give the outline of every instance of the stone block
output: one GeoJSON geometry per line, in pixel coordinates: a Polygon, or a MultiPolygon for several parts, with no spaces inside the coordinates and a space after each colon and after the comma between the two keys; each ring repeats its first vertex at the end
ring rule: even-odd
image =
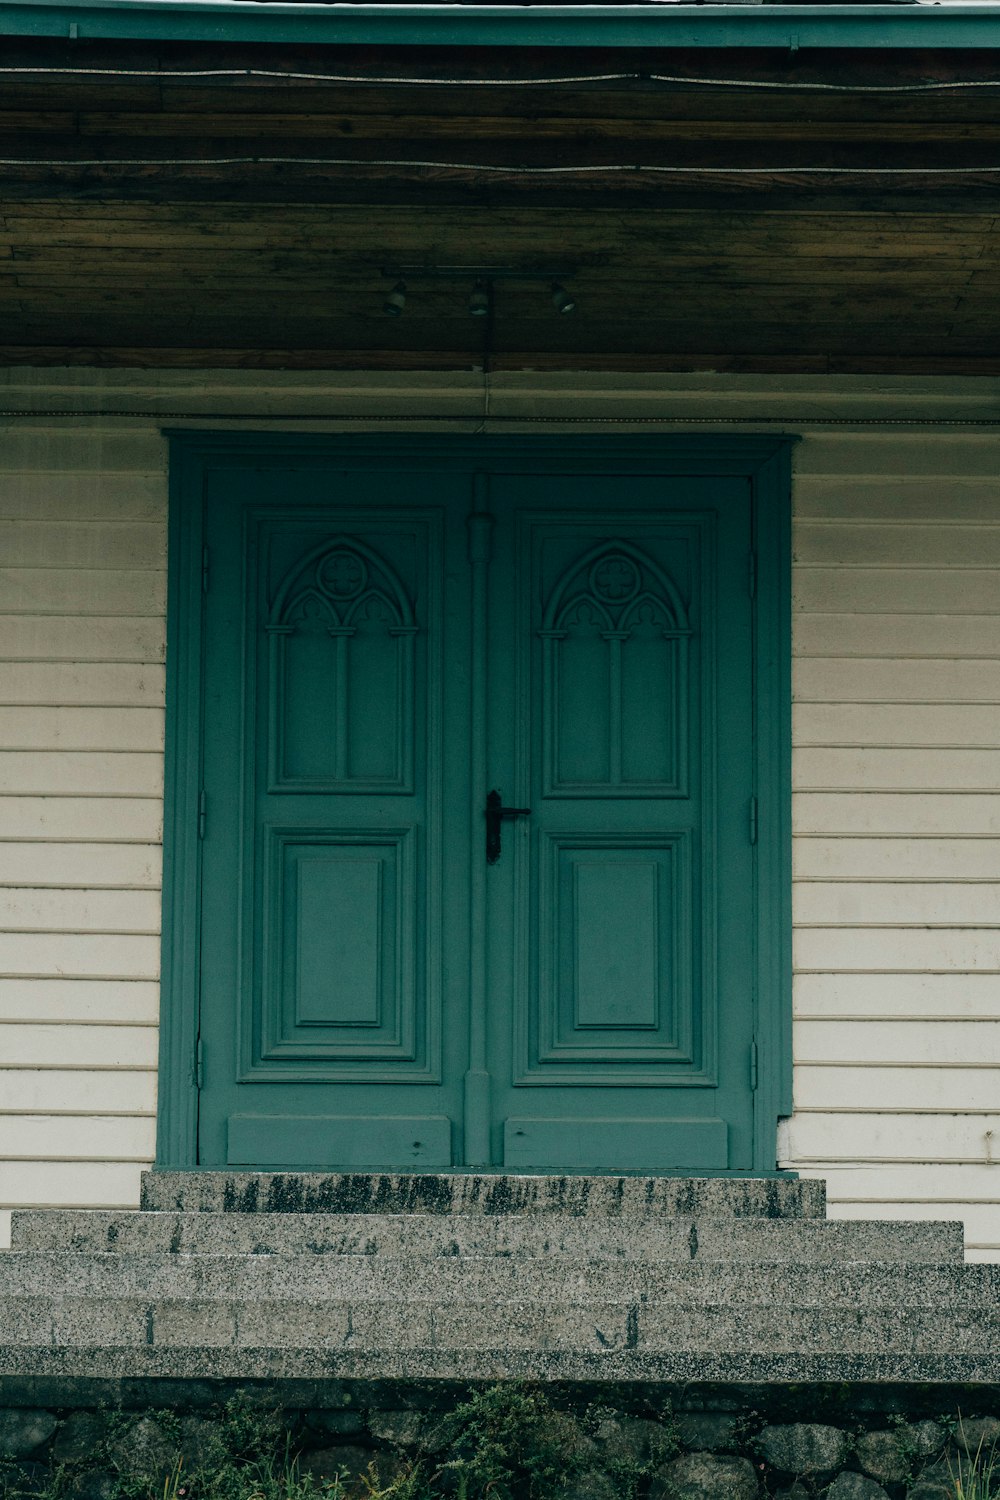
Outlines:
{"type": "Polygon", "coordinates": [[[815,1475],[832,1473],[846,1461],[850,1448],[848,1435],[841,1429],[821,1424],[797,1423],[764,1427],[756,1440],[759,1451],[771,1466],[781,1472],[798,1475],[815,1475]]]}
{"type": "Polygon", "coordinates": [[[69,1415],[56,1434],[51,1450],[52,1456],[57,1462],[78,1462],[90,1460],[106,1434],[106,1424],[94,1413],[86,1411],[76,1411],[69,1415]]]}
{"type": "Polygon", "coordinates": [[[957,1444],[966,1454],[974,1455],[978,1452],[989,1453],[1000,1444],[1000,1419],[988,1415],[960,1419],[956,1428],[955,1437],[957,1444]]]}
{"type": "Polygon", "coordinates": [[[57,1418],[46,1410],[13,1408],[0,1410],[0,1454],[16,1458],[26,1457],[33,1454],[47,1443],[57,1429],[57,1418]]]}
{"type": "Polygon", "coordinates": [[[364,1415],[358,1410],[347,1410],[311,1411],[307,1414],[307,1422],[310,1439],[309,1446],[318,1448],[330,1446],[330,1440],[360,1437],[368,1430],[364,1415]]]}
{"type": "Polygon", "coordinates": [[[420,1445],[426,1424],[425,1418],[421,1413],[405,1409],[399,1410],[380,1410],[371,1412],[368,1421],[368,1428],[372,1437],[379,1441],[403,1448],[414,1448],[420,1445]]]}
{"type": "Polygon", "coordinates": [[[653,1479],[649,1490],[650,1500],[757,1500],[760,1490],[757,1472],[747,1459],[735,1457],[725,1457],[699,1452],[684,1455],[670,1462],[653,1479]]]}
{"type": "Polygon", "coordinates": [[[912,1465],[903,1437],[898,1429],[868,1431],[857,1440],[855,1451],[856,1459],[864,1473],[883,1483],[902,1482],[909,1477],[912,1465]]]}
{"type": "Polygon", "coordinates": [[[156,1484],[157,1489],[174,1470],[179,1454],[178,1438],[148,1414],[139,1418],[125,1431],[113,1438],[109,1445],[109,1455],[117,1470],[124,1479],[156,1484]]]}
{"type": "Polygon", "coordinates": [[[887,1491],[872,1478],[853,1472],[842,1472],[833,1482],[826,1492],[825,1500],[890,1500],[887,1491]]]}
{"type": "Polygon", "coordinates": [[[687,1449],[698,1449],[710,1452],[722,1452],[733,1451],[737,1445],[737,1420],[732,1414],[717,1412],[692,1412],[679,1415],[676,1419],[677,1436],[681,1444],[687,1449]]]}
{"type": "Polygon", "coordinates": [[[109,1470],[101,1469],[92,1469],[74,1475],[70,1483],[68,1493],[72,1500],[110,1500],[120,1491],[120,1482],[118,1476],[109,1470]]]}
{"type": "Polygon", "coordinates": [[[671,1440],[669,1433],[661,1423],[647,1419],[615,1415],[603,1418],[597,1425],[594,1435],[598,1446],[604,1457],[609,1460],[640,1465],[661,1462],[670,1456],[671,1440]]]}

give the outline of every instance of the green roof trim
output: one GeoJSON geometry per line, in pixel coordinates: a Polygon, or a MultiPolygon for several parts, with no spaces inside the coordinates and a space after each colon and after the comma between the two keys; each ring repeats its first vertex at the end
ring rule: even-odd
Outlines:
{"type": "Polygon", "coordinates": [[[349,4],[260,3],[256,0],[99,0],[81,5],[59,0],[0,0],[0,34],[71,38],[205,41],[220,43],[519,46],[627,48],[631,47],[724,48],[1000,49],[1000,4],[678,5],[349,4]]]}

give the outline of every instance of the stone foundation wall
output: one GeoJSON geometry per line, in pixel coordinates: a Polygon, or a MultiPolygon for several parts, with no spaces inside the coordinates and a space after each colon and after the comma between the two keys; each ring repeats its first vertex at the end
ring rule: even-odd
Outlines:
{"type": "Polygon", "coordinates": [[[1000,1391],[941,1387],[631,1388],[446,1387],[321,1381],[291,1406],[278,1387],[249,1383],[237,1387],[205,1382],[155,1391],[42,1382],[0,1383],[0,1495],[75,1500],[235,1500],[289,1500],[289,1479],[297,1486],[295,1500],[352,1500],[375,1496],[414,1500],[451,1496],[467,1500],[737,1500],[959,1500],[972,1467],[987,1468],[997,1448],[997,1479],[983,1496],[1000,1495],[1000,1391]]]}

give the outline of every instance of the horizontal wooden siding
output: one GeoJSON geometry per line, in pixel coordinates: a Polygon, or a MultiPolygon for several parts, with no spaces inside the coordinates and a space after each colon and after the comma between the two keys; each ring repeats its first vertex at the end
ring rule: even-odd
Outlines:
{"type": "Polygon", "coordinates": [[[140,1170],[153,1156],[155,1133],[162,796],[166,472],[164,443],[156,431],[35,422],[5,424],[0,450],[0,1016],[0,1205],[21,1205],[131,1206],[137,1203],[140,1170]]]}
{"type": "Polygon", "coordinates": [[[999,438],[971,431],[812,432],[797,450],[794,547],[794,719],[795,1115],[781,1131],[782,1164],[827,1178],[832,1213],[839,1217],[963,1218],[971,1258],[1000,1257],[1000,552],[999,438]]]}

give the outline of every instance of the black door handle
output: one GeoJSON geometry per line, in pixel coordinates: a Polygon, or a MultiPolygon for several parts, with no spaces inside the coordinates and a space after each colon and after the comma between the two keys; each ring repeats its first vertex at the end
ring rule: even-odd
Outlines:
{"type": "Polygon", "coordinates": [[[485,812],[486,824],[486,859],[488,864],[493,865],[499,860],[501,853],[501,834],[502,822],[520,816],[530,816],[531,808],[512,808],[503,806],[501,793],[497,790],[493,790],[488,793],[485,812]]]}

